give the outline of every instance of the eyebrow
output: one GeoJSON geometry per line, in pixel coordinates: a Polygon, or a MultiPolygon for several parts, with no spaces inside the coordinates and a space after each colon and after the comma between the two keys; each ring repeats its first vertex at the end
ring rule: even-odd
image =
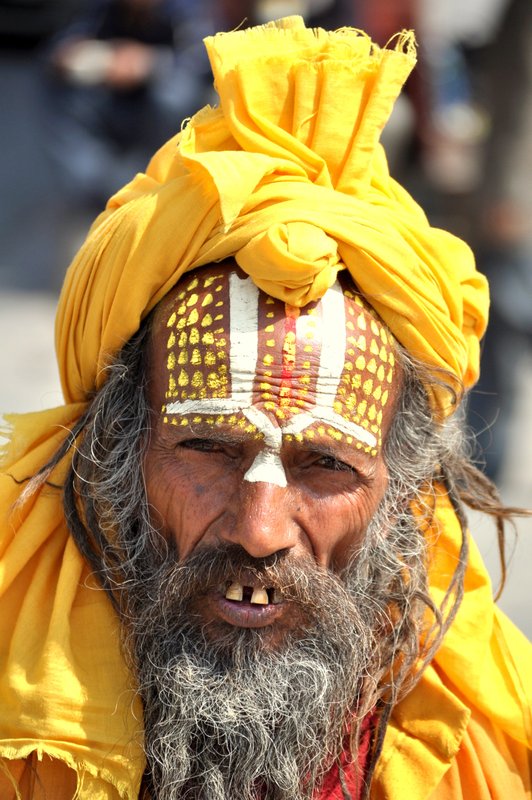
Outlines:
{"type": "MultiPolygon", "coordinates": [[[[241,428],[228,423],[226,418],[219,424],[208,423],[206,418],[210,416],[203,413],[195,413],[201,419],[194,421],[189,417],[186,425],[172,426],[181,431],[186,435],[190,434],[198,437],[222,442],[229,445],[238,446],[249,440],[249,435],[241,428]]],[[[351,455],[356,454],[357,460],[362,459],[368,468],[374,464],[374,458],[352,444],[340,443],[325,432],[325,434],[319,434],[305,440],[305,445],[309,451],[319,454],[329,456],[340,461],[345,461],[351,455]]],[[[234,412],[241,415],[248,425],[250,421],[240,412],[234,412]]],[[[284,440],[289,433],[284,433],[282,428],[279,428],[284,440]]],[[[334,425],[329,423],[329,427],[334,428],[334,425]]],[[[318,419],[315,424],[321,424],[318,419]]],[[[262,432],[254,426],[259,433],[262,432]]]]}

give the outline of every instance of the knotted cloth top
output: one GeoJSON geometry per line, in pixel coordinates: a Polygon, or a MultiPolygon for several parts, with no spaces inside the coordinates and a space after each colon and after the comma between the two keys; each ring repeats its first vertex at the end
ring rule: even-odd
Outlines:
{"type": "MultiPolygon", "coordinates": [[[[57,351],[66,400],[82,400],[100,383],[107,360],[138,329],[139,323],[187,270],[232,255],[260,288],[299,307],[322,296],[341,269],[347,268],[360,290],[405,347],[435,371],[447,370],[456,388],[472,386],[478,376],[479,340],[485,329],[488,303],[487,282],[476,270],[470,248],[451,234],[431,227],[419,206],[390,176],[379,137],[404,82],[415,63],[413,34],[398,35],[395,49],[380,49],[362,32],[345,28],[334,33],[306,28],[300,18],[292,17],[254,29],[219,35],[205,40],[221,102],[218,108],[205,107],[155,155],[147,170],[115,195],[97,221],[67,275],[57,317],[57,351]]],[[[453,410],[446,392],[433,388],[433,403],[443,415],[453,410]]]]}
{"type": "MultiPolygon", "coordinates": [[[[334,281],[338,269],[348,268],[358,287],[402,343],[433,370],[444,369],[467,388],[475,381],[478,367],[478,341],[484,330],[488,301],[485,281],[475,270],[470,250],[455,237],[430,227],[421,209],[389,175],[378,138],[402,85],[414,63],[412,35],[399,35],[396,48],[381,50],[358,30],[308,31],[298,17],[253,29],[207,39],[221,107],[203,109],[154,157],[147,170],[115,195],[96,221],[66,277],[57,315],[57,351],[66,404],[50,411],[9,417],[13,434],[4,454],[0,493],[0,758],[21,759],[33,752],[59,758],[76,771],[80,799],[136,798],[143,770],[142,711],[118,643],[118,622],[103,591],[99,591],[66,528],[59,490],[47,485],[18,505],[24,481],[48,461],[85,409],[89,395],[104,379],[103,367],[186,270],[234,254],[239,265],[266,291],[299,306],[320,297],[334,281]]],[[[477,556],[470,561],[466,578],[466,598],[438,656],[445,670],[470,705],[496,712],[499,727],[519,742],[530,733],[523,721],[524,691],[516,670],[510,673],[501,624],[496,622],[487,576],[477,556]]],[[[405,763],[417,762],[422,779],[439,779],[459,747],[468,712],[460,700],[446,701],[449,690],[434,689],[438,715],[400,740],[405,763]],[[460,706],[454,717],[439,711],[460,706]]],[[[460,527],[444,496],[437,501],[435,527],[429,538],[437,567],[430,576],[436,599],[443,595],[460,547],[460,527]]],[[[450,405],[442,392],[433,393],[435,408],[447,414],[450,405]]],[[[60,485],[68,465],[66,457],[50,479],[60,485]]],[[[414,692],[425,699],[432,666],[414,692]]],[[[405,727],[398,711],[391,728],[405,727]]],[[[399,785],[410,785],[402,772],[399,785]]]]}

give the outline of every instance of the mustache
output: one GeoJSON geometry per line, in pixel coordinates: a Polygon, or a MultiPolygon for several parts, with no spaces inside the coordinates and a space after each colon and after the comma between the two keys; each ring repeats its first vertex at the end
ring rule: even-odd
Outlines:
{"type": "Polygon", "coordinates": [[[310,554],[294,556],[290,550],[279,551],[267,557],[254,558],[240,545],[219,543],[211,547],[204,547],[194,552],[181,562],[167,560],[152,578],[150,595],[152,601],[160,604],[163,614],[166,606],[178,600],[182,606],[215,591],[225,591],[229,584],[235,582],[245,585],[251,581],[266,588],[278,591],[284,600],[303,606],[308,610],[323,610],[324,597],[330,597],[331,593],[341,602],[350,603],[350,598],[344,582],[340,576],[316,563],[310,554]]]}

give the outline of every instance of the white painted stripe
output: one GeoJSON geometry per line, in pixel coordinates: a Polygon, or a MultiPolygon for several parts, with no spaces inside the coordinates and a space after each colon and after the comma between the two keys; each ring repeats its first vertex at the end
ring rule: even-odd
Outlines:
{"type": "Polygon", "coordinates": [[[249,482],[264,482],[282,487],[287,487],[287,482],[286,475],[279,453],[271,449],[264,449],[259,452],[252,464],[243,477],[243,479],[249,482]]]}
{"type": "Polygon", "coordinates": [[[344,297],[339,283],[338,281],[325,293],[321,300],[321,326],[322,338],[319,369],[316,390],[316,406],[324,408],[332,408],[335,399],[345,363],[346,339],[346,327],[344,297]]]}
{"type": "Polygon", "coordinates": [[[259,290],[250,278],[242,279],[232,271],[229,276],[230,314],[230,363],[232,396],[237,397],[242,406],[251,406],[254,380],[257,365],[258,345],[258,304],[259,290]]]}
{"type": "Polygon", "coordinates": [[[164,413],[168,414],[185,415],[194,413],[208,415],[226,415],[238,412],[242,410],[242,404],[239,402],[230,398],[204,398],[206,399],[194,400],[176,401],[167,405],[164,413]]]}
{"type": "Polygon", "coordinates": [[[312,424],[319,423],[328,424],[341,432],[354,437],[359,441],[371,447],[375,447],[377,443],[377,439],[373,434],[357,424],[345,419],[330,408],[324,407],[314,407],[307,412],[295,415],[282,428],[283,434],[293,434],[300,433],[312,424]]]}

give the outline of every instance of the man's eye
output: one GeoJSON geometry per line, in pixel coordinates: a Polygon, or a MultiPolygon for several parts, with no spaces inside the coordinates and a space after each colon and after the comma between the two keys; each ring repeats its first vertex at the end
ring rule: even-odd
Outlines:
{"type": "Polygon", "coordinates": [[[357,472],[353,467],[331,456],[322,456],[315,462],[318,466],[329,470],[346,472],[356,474],[357,472]]]}
{"type": "Polygon", "coordinates": [[[214,440],[208,439],[195,438],[182,441],[178,445],[179,448],[189,449],[201,452],[221,452],[223,448],[222,444],[214,440]]]}

